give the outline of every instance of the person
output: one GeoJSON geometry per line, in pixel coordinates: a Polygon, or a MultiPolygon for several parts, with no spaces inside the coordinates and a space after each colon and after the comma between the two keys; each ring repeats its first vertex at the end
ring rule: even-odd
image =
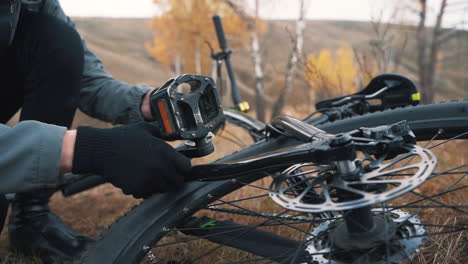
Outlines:
{"type": "Polygon", "coordinates": [[[180,183],[174,184],[167,176],[176,170],[185,171],[187,164],[178,166],[172,163],[183,159],[161,143],[154,143],[150,147],[140,149],[155,155],[159,160],[142,160],[141,169],[133,165],[134,173],[130,170],[116,170],[126,163],[125,158],[134,159],[132,155],[139,151],[136,145],[132,147],[130,141],[138,141],[134,136],[140,133],[152,133],[150,128],[140,122],[152,119],[149,102],[150,87],[125,83],[115,79],[106,71],[98,57],[88,49],[85,42],[76,31],[74,23],[65,15],[57,0],[0,0],[0,78],[1,82],[0,111],[0,124],[4,124],[21,108],[20,122],[15,128],[0,127],[0,157],[3,161],[1,168],[2,191],[16,190],[8,226],[11,247],[25,254],[38,253],[55,261],[75,259],[90,240],[65,225],[60,218],[49,210],[48,203],[51,196],[56,190],[56,183],[60,140],[74,134],[77,142],[72,170],[79,172],[99,172],[105,175],[121,175],[113,180],[116,186],[132,185],[130,193],[142,185],[138,182],[128,183],[122,173],[127,172],[127,178],[140,173],[149,173],[144,169],[156,161],[160,173],[166,180],[155,184],[169,190],[180,183]],[[93,117],[116,124],[139,124],[103,131],[91,128],[80,128],[76,131],[64,131],[71,126],[76,108],[93,117]],[[124,147],[115,144],[117,138],[126,142],[124,147]],[[18,157],[27,155],[26,163],[18,157]],[[43,123],[36,123],[26,120],[35,120],[43,123]],[[162,148],[161,153],[156,152],[158,148],[162,148]],[[24,187],[17,187],[20,182],[24,187]]]}
{"type": "MultiPolygon", "coordinates": [[[[23,121],[12,128],[0,124],[0,149],[9,150],[0,154],[0,193],[23,192],[33,191],[37,189],[50,188],[55,189],[63,183],[63,175],[71,172],[81,174],[99,174],[124,192],[137,198],[145,198],[156,192],[164,192],[175,190],[183,184],[185,178],[190,171],[190,161],[159,138],[159,128],[151,123],[140,123],[107,129],[103,129],[88,127],[80,127],[76,130],[68,130],[64,127],[46,124],[34,121],[23,121]]],[[[67,254],[72,254],[69,248],[63,247],[61,251],[57,251],[48,256],[54,261],[70,258],[67,254]]],[[[26,241],[16,241],[16,243],[23,243],[26,241]]]]}

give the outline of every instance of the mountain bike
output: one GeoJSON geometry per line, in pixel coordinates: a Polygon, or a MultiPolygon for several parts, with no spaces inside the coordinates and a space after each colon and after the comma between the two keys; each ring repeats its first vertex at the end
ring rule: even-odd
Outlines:
{"type": "MultiPolygon", "coordinates": [[[[436,251],[448,263],[466,263],[467,229],[467,166],[466,159],[468,131],[468,101],[413,106],[419,97],[413,83],[401,75],[383,75],[375,78],[366,88],[355,94],[317,102],[317,117],[301,120],[287,116],[276,117],[271,124],[263,124],[237,111],[225,111],[226,120],[246,129],[256,142],[238,151],[210,163],[194,166],[193,171],[185,186],[177,192],[155,195],[145,200],[111,225],[84,254],[82,263],[345,263],[368,263],[441,262],[430,251],[436,251]]],[[[197,75],[183,78],[198,79],[197,75]]],[[[194,122],[183,123],[194,127],[194,122]]]]}

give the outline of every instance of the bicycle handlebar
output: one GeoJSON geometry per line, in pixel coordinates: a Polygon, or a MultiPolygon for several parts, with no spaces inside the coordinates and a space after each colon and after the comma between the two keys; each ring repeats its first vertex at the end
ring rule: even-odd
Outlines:
{"type": "Polygon", "coordinates": [[[242,99],[238,88],[230,58],[231,51],[227,47],[227,43],[222,24],[221,19],[219,15],[215,15],[212,17],[215,27],[215,29],[219,44],[219,45],[222,50],[218,55],[222,55],[216,60],[224,60],[226,65],[226,69],[230,80],[232,93],[232,97],[233,101],[237,108],[243,112],[248,111],[250,107],[244,107],[242,104],[244,103],[242,99]]]}
{"type": "MultiPolygon", "coordinates": [[[[64,196],[70,196],[75,194],[92,188],[108,182],[104,177],[97,175],[89,175],[69,174],[65,174],[63,180],[64,184],[61,189],[64,196]]],[[[175,148],[178,152],[184,154],[184,150],[186,149],[184,143],[175,148]]]]}
{"type": "Polygon", "coordinates": [[[227,44],[223,28],[221,21],[221,19],[219,15],[214,15],[213,17],[213,21],[214,23],[217,36],[220,48],[224,51],[227,50],[227,44]]]}
{"type": "Polygon", "coordinates": [[[85,175],[67,174],[69,175],[64,175],[64,179],[65,185],[62,189],[62,194],[67,197],[72,195],[92,188],[107,182],[106,179],[101,176],[97,175],[91,175],[87,176],[85,175]]]}

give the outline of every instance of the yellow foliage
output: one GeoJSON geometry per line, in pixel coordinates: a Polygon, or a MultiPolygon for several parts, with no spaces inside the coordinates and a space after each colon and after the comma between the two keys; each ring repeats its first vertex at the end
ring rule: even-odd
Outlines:
{"type": "Polygon", "coordinates": [[[308,55],[306,69],[306,78],[309,85],[316,95],[316,99],[322,99],[334,96],[343,95],[356,92],[356,77],[357,73],[351,48],[345,46],[340,48],[333,54],[327,49],[321,50],[318,56],[313,54],[308,55]]]}
{"type": "Polygon", "coordinates": [[[146,43],[146,47],[150,55],[153,57],[168,69],[173,69],[179,60],[182,72],[191,72],[209,75],[211,68],[210,50],[206,42],[211,43],[217,52],[219,50],[213,23],[212,22],[212,15],[219,14],[223,19],[223,24],[230,46],[237,46],[244,44],[248,37],[245,23],[222,1],[216,0],[154,0],[154,3],[163,11],[162,15],[156,17],[152,19],[150,26],[155,31],[155,37],[150,43],[146,43]]]}

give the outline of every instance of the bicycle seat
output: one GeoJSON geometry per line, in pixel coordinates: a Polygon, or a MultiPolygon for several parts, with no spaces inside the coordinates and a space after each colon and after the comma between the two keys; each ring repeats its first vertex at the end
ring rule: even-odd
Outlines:
{"type": "Polygon", "coordinates": [[[417,90],[416,86],[413,81],[401,74],[393,74],[385,73],[374,77],[366,87],[358,92],[350,95],[340,96],[328,99],[322,100],[316,103],[316,109],[319,111],[339,106],[350,102],[354,100],[368,100],[377,99],[381,100],[381,108],[383,109],[399,107],[410,105],[417,105],[420,100],[420,95],[417,90]]]}

